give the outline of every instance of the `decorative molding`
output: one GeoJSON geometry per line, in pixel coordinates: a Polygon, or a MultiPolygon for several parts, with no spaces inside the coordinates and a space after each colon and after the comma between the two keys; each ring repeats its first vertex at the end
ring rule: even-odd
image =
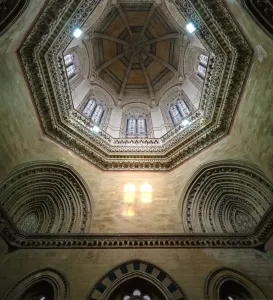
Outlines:
{"type": "Polygon", "coordinates": [[[31,273],[24,278],[13,287],[2,300],[19,300],[26,290],[30,288],[35,284],[44,281],[48,282],[54,290],[54,298],[51,300],[65,300],[69,298],[69,285],[67,280],[65,276],[60,272],[54,269],[50,268],[44,268],[46,269],[41,269],[31,273]]]}
{"type": "Polygon", "coordinates": [[[191,125],[186,128],[181,128],[170,132],[156,142],[140,144],[136,139],[133,144],[119,143],[119,139],[114,139],[102,130],[98,135],[90,131],[90,122],[73,108],[66,72],[62,57],[62,53],[71,40],[71,33],[75,27],[84,23],[99,2],[98,0],[52,0],[46,6],[18,51],[19,56],[25,71],[27,80],[41,120],[44,131],[49,136],[76,153],[104,170],[170,170],[211,144],[228,134],[244,80],[246,76],[252,56],[252,50],[223,4],[220,0],[211,1],[191,0],[176,1],[178,10],[197,25],[197,36],[215,56],[209,63],[205,84],[200,103],[201,113],[197,112],[190,116],[191,125]]]}
{"type": "Polygon", "coordinates": [[[111,270],[99,280],[89,294],[86,300],[106,300],[116,288],[120,285],[129,280],[133,278],[142,278],[152,283],[168,300],[184,300],[188,299],[185,294],[171,277],[165,272],[160,268],[150,263],[145,262],[140,260],[133,260],[122,264],[116,267],[111,270]]]}
{"type": "Polygon", "coordinates": [[[30,0],[1,0],[0,3],[0,36],[7,32],[11,26],[15,23],[26,9],[28,5],[30,0]]]}
{"type": "Polygon", "coordinates": [[[14,168],[0,186],[0,207],[11,219],[13,224],[17,224],[22,229],[27,229],[32,230],[26,233],[44,233],[48,234],[59,233],[76,233],[89,232],[91,224],[93,205],[93,200],[88,188],[78,173],[68,165],[59,162],[45,161],[39,161],[37,162],[25,163],[14,168]],[[33,212],[36,217],[36,223],[33,219],[33,212]]]}
{"type": "Polygon", "coordinates": [[[268,180],[263,172],[255,166],[244,162],[228,160],[226,161],[218,161],[204,165],[195,173],[184,190],[181,197],[181,215],[185,232],[194,233],[246,233],[250,233],[254,231],[264,216],[268,211],[273,209],[273,184],[268,180]]]}
{"type": "Polygon", "coordinates": [[[263,31],[272,39],[273,39],[273,4],[271,0],[264,0],[260,1],[254,0],[241,0],[242,4],[242,5],[250,16],[263,31]]]}
{"type": "MultiPolygon", "coordinates": [[[[212,300],[219,299],[219,292],[222,284],[228,281],[237,283],[245,288],[251,295],[254,299],[265,300],[269,300],[269,299],[259,286],[249,278],[240,272],[236,270],[229,268],[224,267],[220,267],[212,271],[208,276],[206,280],[205,287],[205,300],[212,300]]],[[[231,288],[230,293],[234,292],[231,288]]]]}

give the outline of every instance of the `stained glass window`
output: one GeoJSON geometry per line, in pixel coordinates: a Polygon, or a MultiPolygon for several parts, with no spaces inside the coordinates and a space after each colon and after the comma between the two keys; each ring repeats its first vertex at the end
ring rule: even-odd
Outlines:
{"type": "Polygon", "coordinates": [[[135,135],[136,133],[136,121],[135,117],[131,116],[128,120],[127,127],[127,134],[130,135],[135,135]]]}
{"type": "Polygon", "coordinates": [[[203,79],[205,76],[206,72],[206,68],[201,65],[198,65],[198,73],[203,79]]]}
{"type": "Polygon", "coordinates": [[[64,55],[65,65],[68,66],[73,63],[73,58],[74,58],[72,54],[69,54],[65,56],[64,55]]]}
{"type": "Polygon", "coordinates": [[[201,65],[202,63],[205,67],[207,65],[208,61],[208,56],[204,55],[201,54],[199,58],[201,65]]]}
{"type": "Polygon", "coordinates": [[[67,73],[69,78],[73,76],[74,74],[75,76],[75,66],[73,65],[69,66],[67,69],[67,73]]]}
{"type": "Polygon", "coordinates": [[[132,294],[128,295],[125,295],[123,298],[123,300],[139,299],[142,300],[151,300],[151,297],[149,295],[145,294],[143,296],[143,294],[140,290],[136,289],[137,290],[134,290],[132,294]]]}
{"type": "Polygon", "coordinates": [[[185,100],[180,99],[179,101],[178,99],[177,105],[180,112],[183,118],[189,115],[190,114],[190,110],[189,109],[184,101],[185,100]]]}
{"type": "Polygon", "coordinates": [[[84,108],[83,112],[86,116],[91,117],[92,114],[96,105],[96,101],[94,99],[90,99],[87,103],[85,107],[84,108]]]}
{"type": "Polygon", "coordinates": [[[97,105],[97,107],[96,107],[94,112],[91,118],[91,119],[94,124],[98,124],[100,123],[103,112],[103,108],[102,105],[97,105]]]}
{"type": "Polygon", "coordinates": [[[141,116],[140,116],[137,121],[138,134],[141,135],[146,135],[146,124],[145,119],[141,116]]]}
{"type": "Polygon", "coordinates": [[[181,120],[181,116],[178,110],[176,105],[171,105],[170,110],[170,114],[172,118],[174,124],[176,124],[180,122],[181,120]]]}

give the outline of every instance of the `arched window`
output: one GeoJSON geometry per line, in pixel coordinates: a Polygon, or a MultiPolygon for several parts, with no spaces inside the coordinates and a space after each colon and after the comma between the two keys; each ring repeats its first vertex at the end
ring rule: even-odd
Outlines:
{"type": "Polygon", "coordinates": [[[64,56],[64,58],[67,74],[69,79],[70,79],[74,76],[76,72],[76,68],[74,64],[74,55],[72,54],[68,54],[64,56]]]}
{"type": "Polygon", "coordinates": [[[180,120],[182,119],[178,109],[176,105],[172,104],[170,108],[170,114],[174,124],[177,124],[182,121],[180,120]]]}
{"type": "Polygon", "coordinates": [[[95,109],[93,114],[92,115],[91,119],[94,124],[99,124],[101,120],[103,112],[103,108],[101,104],[97,105],[95,109]]]}
{"type": "Polygon", "coordinates": [[[73,77],[75,74],[75,66],[74,65],[70,65],[66,70],[67,70],[67,74],[69,79],[73,77]]]}
{"type": "Polygon", "coordinates": [[[202,54],[199,56],[199,60],[202,65],[207,66],[208,60],[208,56],[202,54]]]}
{"type": "Polygon", "coordinates": [[[206,70],[206,68],[201,65],[198,65],[198,74],[201,78],[205,78],[206,70]]]}
{"type": "Polygon", "coordinates": [[[86,116],[91,117],[93,112],[96,105],[96,103],[95,99],[90,99],[85,106],[83,110],[83,112],[86,116]]]}
{"type": "Polygon", "coordinates": [[[142,117],[144,116],[139,116],[137,122],[137,131],[138,135],[146,135],[146,120],[142,117]]]}
{"type": "Polygon", "coordinates": [[[135,289],[131,294],[127,295],[126,295],[121,299],[124,300],[131,300],[135,299],[144,300],[152,300],[152,299],[148,294],[140,292],[142,291],[138,289],[135,289]]]}
{"type": "Polygon", "coordinates": [[[92,98],[88,100],[88,101],[81,112],[89,118],[90,118],[93,123],[97,125],[101,122],[104,111],[104,107],[102,103],[93,98],[92,98]]]}
{"type": "Polygon", "coordinates": [[[71,65],[73,62],[74,57],[73,54],[68,54],[64,56],[65,64],[67,66],[71,65]]]}
{"type": "Polygon", "coordinates": [[[179,99],[177,103],[177,107],[178,107],[180,114],[181,112],[182,118],[183,118],[189,115],[190,113],[190,111],[186,104],[184,100],[180,99],[179,99]]]}
{"type": "Polygon", "coordinates": [[[135,135],[136,133],[136,120],[134,116],[132,116],[128,119],[127,124],[127,135],[135,135]]]}

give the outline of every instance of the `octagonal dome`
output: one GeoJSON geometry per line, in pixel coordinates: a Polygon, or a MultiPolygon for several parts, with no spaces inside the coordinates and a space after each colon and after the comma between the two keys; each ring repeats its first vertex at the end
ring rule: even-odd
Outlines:
{"type": "Polygon", "coordinates": [[[181,74],[179,66],[180,49],[183,44],[181,40],[182,34],[178,31],[164,12],[160,5],[155,5],[152,3],[119,3],[117,2],[106,15],[103,15],[98,25],[88,33],[92,41],[95,70],[95,74],[107,84],[117,95],[120,100],[133,98],[146,100],[150,104],[157,92],[170,81],[173,80],[181,74]],[[121,10],[123,14],[118,11],[121,10]]]}
{"type": "Polygon", "coordinates": [[[197,0],[171,1],[146,0],[135,2],[131,0],[110,1],[64,0],[66,9],[62,9],[53,1],[47,4],[39,19],[23,42],[19,50],[19,55],[26,72],[26,76],[46,134],[104,170],[130,169],[145,170],[170,170],[206,147],[228,134],[252,56],[252,50],[220,0],[210,3],[197,0]],[[186,33],[186,26],[190,21],[196,26],[196,33],[186,33]],[[78,39],[73,38],[73,31],[79,27],[83,29],[83,36],[78,39]]]}

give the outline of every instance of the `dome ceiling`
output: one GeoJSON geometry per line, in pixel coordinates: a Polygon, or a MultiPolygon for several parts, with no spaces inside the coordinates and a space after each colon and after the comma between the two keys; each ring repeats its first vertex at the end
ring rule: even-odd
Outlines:
{"type": "MultiPolygon", "coordinates": [[[[104,170],[170,170],[225,136],[229,133],[244,82],[248,72],[253,52],[240,30],[220,0],[210,1],[193,0],[161,1],[144,0],[135,2],[131,0],[118,1],[62,0],[62,5],[56,0],[51,0],[45,7],[37,21],[23,41],[18,52],[45,133],[53,139],[104,170]],[[209,57],[202,82],[204,86],[200,95],[198,105],[187,117],[187,127],[180,123],[159,138],[114,138],[103,130],[94,133],[92,121],[75,109],[73,102],[74,92],[70,85],[63,55],[73,39],[73,30],[81,26],[84,30],[83,46],[88,45],[87,51],[90,62],[87,72],[88,84],[104,88],[113,99],[113,105],[118,106],[127,101],[131,92],[146,99],[148,104],[158,101],[157,95],[165,93],[170,86],[176,86],[178,90],[189,78],[184,69],[190,65],[186,57],[186,53],[193,56],[191,49],[186,48],[185,29],[187,22],[193,22],[197,28],[196,33],[187,36],[200,41],[196,48],[204,46],[209,53],[209,57]],[[182,39],[177,36],[183,33],[182,39]]],[[[133,103],[138,102],[133,97],[129,102],[133,103]]],[[[104,110],[109,111],[111,107],[107,106],[104,110]]]]}
{"type": "Polygon", "coordinates": [[[119,3],[117,2],[99,24],[89,34],[92,40],[92,44],[96,76],[103,80],[116,94],[118,99],[122,100],[128,98],[138,98],[153,101],[156,93],[171,80],[179,76],[179,56],[182,43],[180,38],[184,36],[172,25],[170,19],[165,15],[163,10],[158,5],[151,3],[119,3]]]}

